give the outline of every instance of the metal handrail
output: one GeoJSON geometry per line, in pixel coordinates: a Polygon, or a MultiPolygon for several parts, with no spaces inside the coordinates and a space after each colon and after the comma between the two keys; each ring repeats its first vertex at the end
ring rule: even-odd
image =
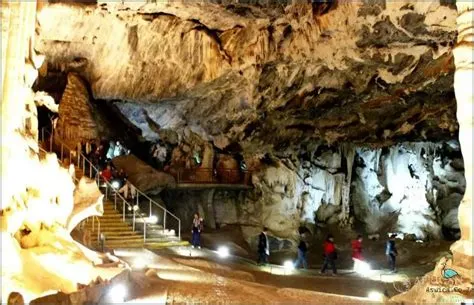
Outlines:
{"type": "Polygon", "coordinates": [[[166,230],[166,216],[167,214],[177,220],[178,224],[178,239],[181,240],[181,220],[174,214],[170,212],[164,207],[152,199],[147,195],[137,188],[135,187],[137,194],[137,202],[138,200],[138,196],[140,195],[144,197],[148,200],[150,205],[149,208],[149,217],[151,217],[152,210],[151,207],[152,204],[162,209],[164,213],[163,224],[163,231],[166,230]]]}
{"type": "MultiPolygon", "coordinates": [[[[168,214],[178,221],[178,237],[181,241],[181,220],[175,215],[167,210],[166,208],[159,204],[144,193],[139,189],[129,182],[135,189],[137,194],[137,208],[140,195],[145,197],[149,202],[149,217],[151,217],[151,206],[152,204],[163,210],[164,214],[163,225],[163,230],[166,230],[166,215],[168,214]]],[[[85,167],[86,161],[89,167],[89,175],[92,180],[92,170],[96,170],[96,182],[100,187],[99,171],[85,155],[80,151],[77,156],[78,167],[83,169],[83,174],[86,175],[86,165],[85,167]]],[[[125,222],[125,203],[128,207],[128,208],[133,210],[133,216],[132,225],[133,231],[135,231],[136,213],[135,205],[130,203],[119,193],[115,190],[114,195],[114,208],[117,209],[117,195],[122,201],[122,211],[123,217],[122,221],[125,222]]],[[[73,150],[59,139],[58,140],[61,145],[61,159],[63,156],[63,146],[69,149],[70,161],[72,158],[72,151],[76,151],[78,150],[73,150]]],[[[143,221],[143,232],[144,242],[146,242],[146,227],[148,224],[146,220],[139,213],[139,219],[143,221]]],[[[106,187],[105,193],[106,201],[108,198],[108,190],[109,186],[113,191],[114,187],[108,181],[104,180],[106,187]]],[[[46,131],[49,134],[51,143],[49,148],[52,150],[53,135],[48,131],[46,131]]],[[[41,131],[41,135],[44,141],[45,139],[45,128],[43,127],[41,131]]]]}
{"type": "MultiPolygon", "coordinates": [[[[98,222],[97,229],[97,242],[100,243],[100,239],[101,225],[100,220],[97,215],[93,215],[92,232],[96,231],[95,230],[95,219],[97,219],[97,224],[98,222]]],[[[40,151],[44,152],[46,155],[48,152],[46,150],[39,146],[38,146],[40,151]]],[[[79,183],[79,179],[74,175],[73,180],[77,183],[79,183]]],[[[62,164],[62,160],[58,159],[58,162],[60,165],[65,165],[63,164],[62,164]]],[[[84,219],[84,220],[88,221],[88,218],[84,219]]]]}

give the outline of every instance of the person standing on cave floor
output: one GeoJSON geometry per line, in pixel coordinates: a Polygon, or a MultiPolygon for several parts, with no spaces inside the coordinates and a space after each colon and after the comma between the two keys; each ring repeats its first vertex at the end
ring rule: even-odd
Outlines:
{"type": "Polygon", "coordinates": [[[200,218],[199,213],[195,213],[194,216],[192,226],[192,248],[198,247],[196,248],[201,249],[200,237],[202,229],[202,218],[200,218]]]}
{"type": "Polygon", "coordinates": [[[301,238],[298,247],[297,252],[298,250],[298,255],[297,260],[294,267],[299,268],[301,264],[302,265],[304,269],[308,269],[307,260],[307,251],[308,251],[306,242],[301,238]]]}
{"type": "Polygon", "coordinates": [[[363,239],[362,235],[358,235],[356,239],[352,241],[351,245],[352,249],[352,258],[354,262],[354,268],[355,270],[358,269],[358,266],[361,261],[363,261],[362,250],[362,243],[363,239]]]}
{"type": "Polygon", "coordinates": [[[264,226],[263,230],[259,236],[258,249],[258,262],[257,260],[258,265],[263,265],[268,263],[268,256],[270,255],[269,242],[268,236],[267,233],[268,229],[264,226]]]}
{"type": "Polygon", "coordinates": [[[392,234],[389,239],[386,243],[386,255],[388,260],[389,268],[392,273],[396,273],[397,272],[396,267],[396,257],[398,254],[395,243],[396,234],[392,234]]]}
{"type": "Polygon", "coordinates": [[[331,266],[333,273],[334,276],[337,275],[336,263],[337,255],[337,251],[334,243],[334,239],[333,235],[329,234],[325,241],[323,245],[324,257],[324,261],[323,266],[320,272],[322,274],[324,274],[329,265],[331,266]]]}

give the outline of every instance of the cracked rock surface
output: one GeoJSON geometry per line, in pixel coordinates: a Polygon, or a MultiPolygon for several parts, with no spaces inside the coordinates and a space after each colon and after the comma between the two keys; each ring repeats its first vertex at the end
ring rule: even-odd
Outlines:
{"type": "Polygon", "coordinates": [[[205,138],[223,145],[237,143],[250,153],[283,150],[299,142],[316,141],[330,143],[351,142],[386,146],[402,140],[439,140],[451,137],[457,130],[453,84],[452,46],[455,38],[455,9],[435,2],[412,3],[373,1],[369,3],[340,3],[331,7],[305,4],[283,5],[270,2],[262,5],[198,3],[189,2],[81,5],[54,4],[43,7],[39,15],[40,33],[36,48],[47,55],[49,70],[77,71],[89,82],[95,99],[111,99],[134,102],[125,108],[126,115],[133,120],[132,108],[146,109],[153,120],[163,128],[178,128],[187,126],[205,138]],[[266,137],[270,131],[274,136],[266,137]]]}

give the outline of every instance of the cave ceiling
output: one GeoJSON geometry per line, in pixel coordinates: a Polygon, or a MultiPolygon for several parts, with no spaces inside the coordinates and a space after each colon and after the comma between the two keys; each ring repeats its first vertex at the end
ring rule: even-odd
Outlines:
{"type": "Polygon", "coordinates": [[[402,141],[435,141],[453,138],[457,134],[456,109],[453,85],[454,68],[452,50],[456,38],[455,23],[456,11],[454,6],[441,2],[373,1],[303,4],[288,4],[281,1],[190,1],[165,3],[102,3],[82,4],[58,3],[45,5],[39,13],[36,49],[47,56],[48,73],[75,71],[88,81],[95,100],[111,101],[146,134],[158,128],[184,132],[190,130],[213,142],[218,147],[237,146],[248,152],[284,151],[305,143],[335,144],[348,142],[363,145],[383,146],[402,141]]]}

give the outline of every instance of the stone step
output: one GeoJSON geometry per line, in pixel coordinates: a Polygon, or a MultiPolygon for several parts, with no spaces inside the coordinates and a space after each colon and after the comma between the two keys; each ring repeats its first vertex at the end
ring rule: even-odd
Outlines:
{"type": "Polygon", "coordinates": [[[145,247],[150,249],[154,249],[175,246],[186,246],[190,244],[188,242],[178,241],[148,241],[148,240],[144,243],[143,244],[143,240],[135,242],[131,242],[109,241],[106,240],[104,244],[106,246],[104,247],[113,248],[141,248],[145,247]]]}
{"type": "MultiPolygon", "coordinates": [[[[101,233],[105,234],[106,236],[117,237],[123,237],[136,236],[137,234],[137,232],[129,231],[122,232],[112,231],[102,231],[101,229],[101,233]]],[[[95,233],[97,233],[96,231],[95,233]]],[[[92,237],[92,234],[91,235],[92,237]]]]}

